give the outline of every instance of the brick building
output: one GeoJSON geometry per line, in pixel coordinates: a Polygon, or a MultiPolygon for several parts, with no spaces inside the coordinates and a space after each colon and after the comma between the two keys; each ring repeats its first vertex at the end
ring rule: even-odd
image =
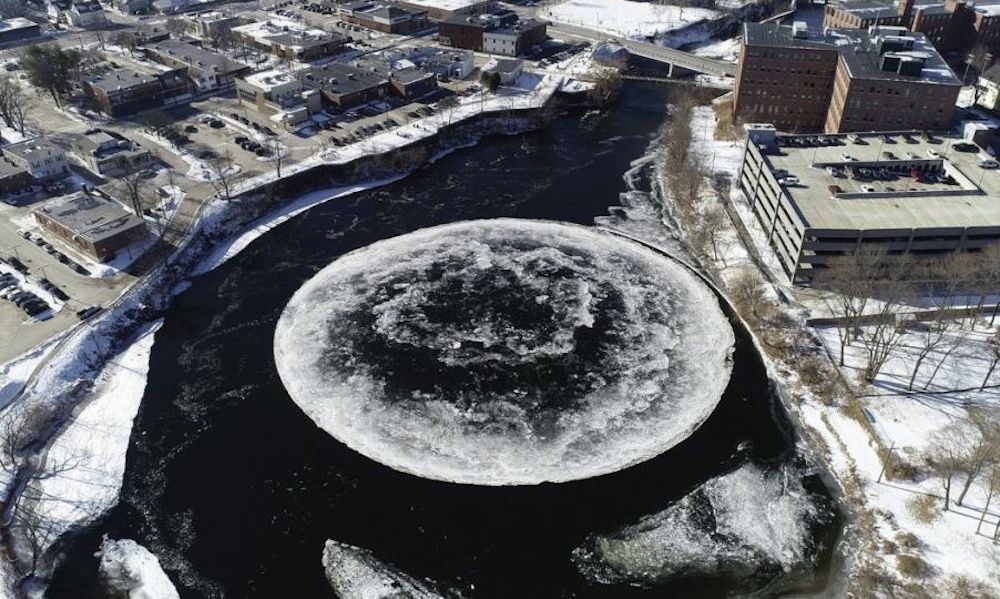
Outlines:
{"type": "Polygon", "coordinates": [[[100,262],[112,259],[119,251],[148,238],[148,230],[143,219],[126,210],[118,203],[97,192],[81,191],[46,202],[32,212],[37,223],[47,231],[71,247],[100,262]]]}
{"type": "Polygon", "coordinates": [[[950,127],[961,84],[923,34],[910,32],[898,27],[873,27],[868,31],[846,30],[811,31],[802,23],[787,26],[745,23],[736,81],[734,111],[737,118],[745,122],[769,122],[784,132],[835,132],[916,129],[940,130],[950,127]]]}
{"type": "Polygon", "coordinates": [[[358,1],[337,5],[337,13],[341,20],[384,33],[407,34],[422,31],[430,26],[427,10],[409,10],[396,5],[365,0],[358,1]]]}
{"type": "Polygon", "coordinates": [[[965,51],[980,43],[996,51],[1000,49],[1000,0],[982,0],[977,2],[921,0],[846,0],[828,3],[824,10],[823,28],[867,29],[872,26],[900,26],[914,32],[921,32],[940,51],[965,51]]]}
{"type": "Polygon", "coordinates": [[[516,56],[535,45],[542,45],[547,40],[547,22],[533,19],[520,20],[517,14],[509,10],[500,10],[490,13],[469,16],[461,15],[439,22],[439,38],[442,43],[453,47],[509,56],[516,56]]]}

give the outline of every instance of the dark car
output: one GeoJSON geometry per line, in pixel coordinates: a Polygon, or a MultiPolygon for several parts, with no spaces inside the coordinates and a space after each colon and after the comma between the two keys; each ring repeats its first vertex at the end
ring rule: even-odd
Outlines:
{"type": "Polygon", "coordinates": [[[225,125],[223,121],[217,119],[213,120],[212,120],[208,123],[211,128],[215,129],[219,129],[224,127],[225,125]]]}
{"type": "Polygon", "coordinates": [[[95,306],[91,306],[81,310],[76,313],[80,320],[85,320],[91,317],[100,312],[102,308],[95,306]]]}
{"type": "Polygon", "coordinates": [[[25,274],[28,272],[28,268],[15,256],[8,256],[6,259],[7,263],[20,273],[25,274]]]}
{"type": "Polygon", "coordinates": [[[187,133],[196,133],[198,132],[198,128],[194,125],[189,124],[184,127],[184,131],[187,133]]]}

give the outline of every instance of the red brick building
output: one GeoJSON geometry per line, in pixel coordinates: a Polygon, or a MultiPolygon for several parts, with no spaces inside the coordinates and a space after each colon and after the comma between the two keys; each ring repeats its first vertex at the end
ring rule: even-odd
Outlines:
{"type": "Polygon", "coordinates": [[[748,23],[744,30],[736,81],[734,111],[739,121],[772,123],[780,130],[790,132],[819,132],[878,131],[912,129],[941,130],[950,127],[960,86],[959,81],[925,36],[899,28],[879,27],[869,31],[839,30],[809,31],[803,22],[790,26],[748,23]]]}
{"type": "Polygon", "coordinates": [[[872,26],[900,26],[914,32],[922,33],[940,51],[966,51],[975,46],[981,44],[995,51],[1000,50],[1000,0],[983,0],[975,3],[955,0],[936,1],[932,0],[900,0],[896,3],[885,0],[848,0],[828,3],[825,8],[823,26],[833,28],[867,29],[872,26]]]}

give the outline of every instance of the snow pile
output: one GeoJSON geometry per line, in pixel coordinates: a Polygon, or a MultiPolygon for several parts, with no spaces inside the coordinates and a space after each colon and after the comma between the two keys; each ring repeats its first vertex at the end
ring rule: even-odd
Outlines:
{"type": "Polygon", "coordinates": [[[718,59],[734,63],[738,61],[741,43],[741,37],[730,38],[732,39],[720,40],[713,40],[709,42],[701,43],[697,44],[693,47],[685,49],[696,56],[718,59]]]}
{"type": "Polygon", "coordinates": [[[126,597],[130,599],[179,599],[179,594],[162,569],[156,556],[131,539],[114,540],[105,536],[101,546],[99,567],[102,579],[107,589],[116,597],[126,597]]]}
{"type": "Polygon", "coordinates": [[[720,16],[718,12],[709,9],[674,6],[627,0],[569,0],[563,3],[551,7],[541,16],[555,22],[578,26],[610,34],[631,38],[648,38],[720,16]]]}
{"type": "Polygon", "coordinates": [[[73,421],[49,448],[45,463],[56,471],[55,475],[37,480],[38,510],[44,514],[54,530],[60,533],[76,525],[88,523],[114,506],[118,499],[126,464],[126,456],[133,423],[144,393],[154,335],[163,321],[158,321],[146,326],[133,343],[102,371],[95,383],[95,390],[90,400],[80,408],[73,421]]]}
{"type": "Polygon", "coordinates": [[[698,576],[735,575],[741,577],[773,576],[809,561],[814,547],[811,537],[811,524],[821,515],[813,499],[802,487],[801,474],[789,468],[767,473],[753,464],[746,464],[735,471],[707,482],[663,511],[643,518],[637,523],[606,536],[600,536],[574,551],[574,561],[583,574],[592,580],[603,583],[643,583],[659,581],[679,576],[698,576]]]}
{"type": "Polygon", "coordinates": [[[453,593],[443,594],[435,590],[433,583],[419,581],[405,573],[382,562],[369,551],[350,545],[328,540],[325,545],[322,561],[327,578],[339,599],[442,599],[446,596],[453,596],[453,593]]]}
{"type": "Polygon", "coordinates": [[[734,335],[711,290],[679,263],[631,242],[583,227],[546,222],[499,219],[434,227],[380,242],[341,257],[298,290],[283,313],[275,333],[275,357],[282,380],[294,400],[323,429],[358,452],[395,469],[429,478],[473,484],[502,485],[574,480],[620,470],[660,454],[687,438],[712,413],[728,383],[734,335]]]}

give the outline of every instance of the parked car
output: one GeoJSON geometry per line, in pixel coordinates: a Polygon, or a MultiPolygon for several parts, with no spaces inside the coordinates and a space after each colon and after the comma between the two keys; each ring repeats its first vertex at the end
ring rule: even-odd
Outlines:
{"type": "Polygon", "coordinates": [[[225,127],[225,125],[223,121],[216,119],[209,121],[209,126],[214,129],[220,129],[225,127]]]}
{"type": "Polygon", "coordinates": [[[95,306],[91,306],[80,310],[76,313],[80,320],[85,320],[90,318],[101,311],[102,308],[95,306]]]}
{"type": "Polygon", "coordinates": [[[1000,164],[996,160],[990,159],[987,159],[979,161],[978,166],[984,169],[996,169],[1000,164]]]}

